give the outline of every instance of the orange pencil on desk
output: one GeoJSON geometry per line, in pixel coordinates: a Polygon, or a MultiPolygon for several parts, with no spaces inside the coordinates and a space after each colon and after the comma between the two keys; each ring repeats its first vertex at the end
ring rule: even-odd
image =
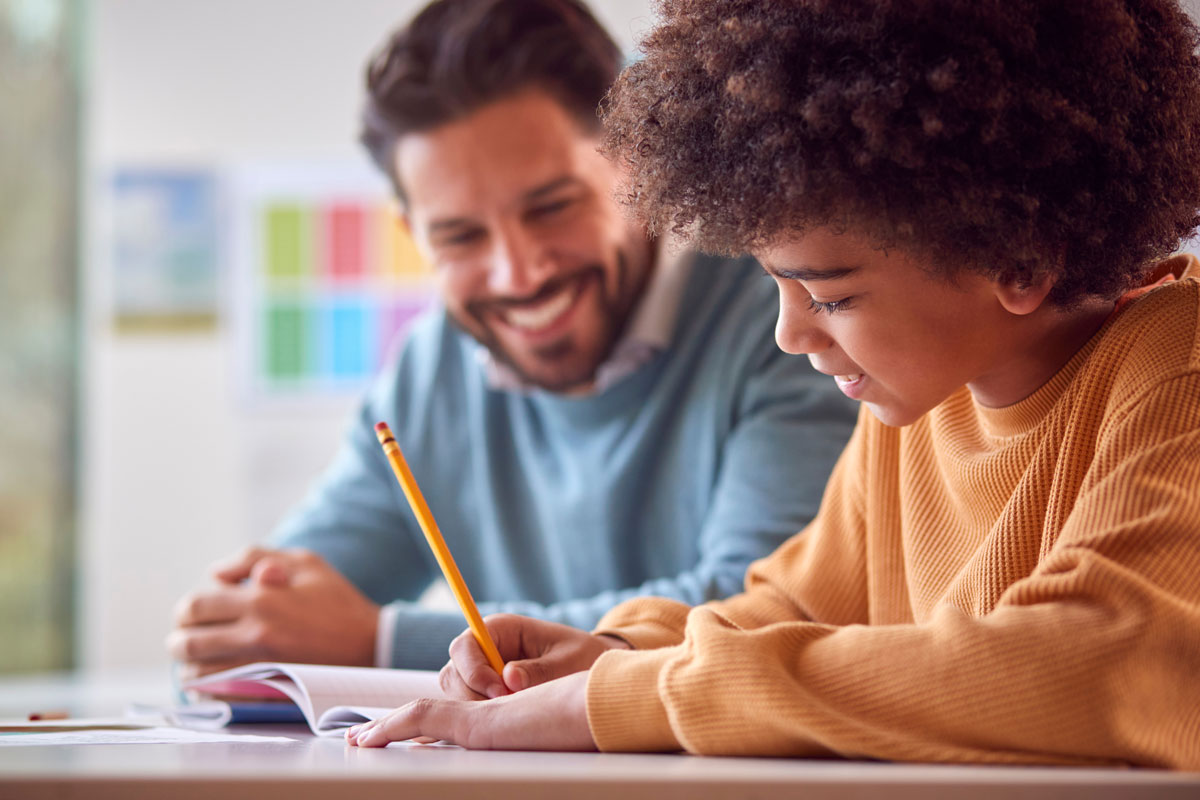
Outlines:
{"type": "Polygon", "coordinates": [[[464,615],[473,634],[483,651],[489,663],[498,674],[502,672],[504,663],[484,624],[477,608],[424,498],[390,429],[386,423],[380,422],[375,425],[376,435],[380,443],[443,573],[464,615]]]}

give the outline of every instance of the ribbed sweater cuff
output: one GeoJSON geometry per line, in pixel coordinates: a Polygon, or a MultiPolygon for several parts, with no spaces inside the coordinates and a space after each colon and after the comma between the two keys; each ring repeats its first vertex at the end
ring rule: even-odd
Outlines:
{"type": "Polygon", "coordinates": [[[677,653],[673,647],[646,651],[611,650],[602,655],[593,665],[588,678],[586,704],[588,721],[593,738],[601,751],[650,752],[675,751],[682,749],[671,728],[666,711],[658,692],[658,678],[667,661],[677,653]]]}
{"type": "Polygon", "coordinates": [[[625,640],[638,650],[647,650],[681,644],[690,607],[677,601],[654,597],[643,597],[629,600],[609,611],[598,623],[591,633],[612,635],[625,640]]]}
{"type": "Polygon", "coordinates": [[[395,611],[391,626],[393,641],[390,666],[399,668],[436,670],[445,665],[448,659],[448,647],[452,640],[467,627],[464,617],[458,611],[440,611],[422,608],[410,603],[401,602],[392,604],[395,611]]]}

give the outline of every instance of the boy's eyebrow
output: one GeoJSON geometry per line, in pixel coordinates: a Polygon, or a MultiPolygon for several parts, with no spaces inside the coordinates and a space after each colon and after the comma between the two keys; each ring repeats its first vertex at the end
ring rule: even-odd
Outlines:
{"type": "Polygon", "coordinates": [[[860,267],[856,266],[837,267],[826,269],[819,269],[808,267],[786,268],[774,268],[764,264],[765,268],[774,275],[784,279],[806,281],[818,281],[839,279],[859,271],[860,267]]]}

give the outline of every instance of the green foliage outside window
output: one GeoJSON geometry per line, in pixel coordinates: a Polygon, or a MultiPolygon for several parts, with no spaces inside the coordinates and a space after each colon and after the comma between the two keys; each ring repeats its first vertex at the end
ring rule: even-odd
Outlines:
{"type": "Polygon", "coordinates": [[[79,72],[81,0],[0,0],[0,674],[66,668],[73,662],[74,555],[78,333],[79,161],[79,72]]]}

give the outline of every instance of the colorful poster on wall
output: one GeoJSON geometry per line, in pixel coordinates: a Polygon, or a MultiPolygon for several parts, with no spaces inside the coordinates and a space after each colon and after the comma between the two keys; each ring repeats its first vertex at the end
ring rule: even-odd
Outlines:
{"type": "Polygon", "coordinates": [[[139,168],[119,168],[111,178],[111,283],[113,324],[121,333],[163,333],[213,330],[218,319],[219,265],[218,196],[217,179],[210,170],[139,168]]]}
{"type": "Polygon", "coordinates": [[[408,323],[428,305],[432,296],[431,277],[400,221],[397,207],[383,178],[355,162],[347,165],[275,165],[239,169],[231,183],[234,192],[236,289],[239,325],[238,346],[244,383],[253,398],[293,401],[360,391],[381,366],[408,323]]]}

